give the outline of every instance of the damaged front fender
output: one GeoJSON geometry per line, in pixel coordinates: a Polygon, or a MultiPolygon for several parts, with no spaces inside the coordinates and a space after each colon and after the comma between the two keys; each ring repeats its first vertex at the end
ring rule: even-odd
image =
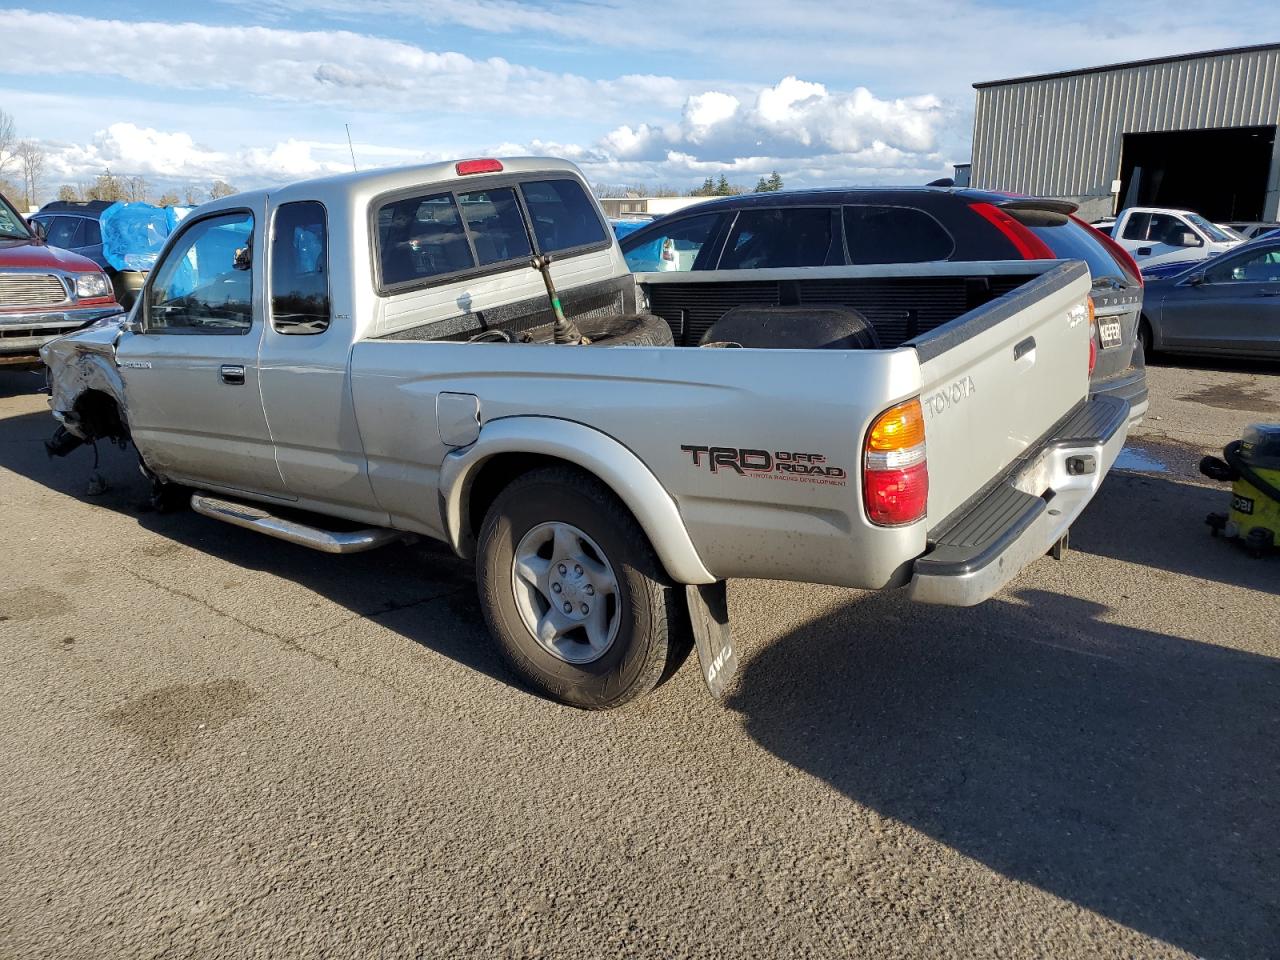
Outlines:
{"type": "Polygon", "coordinates": [[[40,355],[46,366],[52,414],[67,431],[81,440],[90,441],[102,437],[123,440],[128,434],[128,409],[123,382],[115,359],[115,345],[122,332],[123,314],[117,322],[103,322],[49,342],[41,348],[40,355]],[[101,409],[107,400],[113,401],[115,416],[104,416],[101,409]]]}

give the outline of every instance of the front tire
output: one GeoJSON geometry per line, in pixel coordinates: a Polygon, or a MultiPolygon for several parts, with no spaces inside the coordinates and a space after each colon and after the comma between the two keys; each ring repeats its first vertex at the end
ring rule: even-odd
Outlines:
{"type": "Polygon", "coordinates": [[[1152,329],[1148,320],[1144,316],[1139,320],[1138,331],[1138,338],[1143,350],[1144,358],[1151,358],[1154,354],[1152,329]]]}
{"type": "Polygon", "coordinates": [[[573,467],[552,467],[532,471],[516,479],[493,501],[480,530],[477,561],[478,591],[485,620],[507,665],[526,685],[555,700],[584,709],[612,709],[655,688],[685,658],[690,645],[683,640],[681,593],[665,575],[641,527],[605,485],[573,467]]]}

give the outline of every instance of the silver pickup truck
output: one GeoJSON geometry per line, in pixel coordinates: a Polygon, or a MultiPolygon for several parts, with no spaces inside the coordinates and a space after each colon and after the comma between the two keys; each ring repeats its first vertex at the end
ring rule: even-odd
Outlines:
{"type": "Polygon", "coordinates": [[[367,549],[415,534],[437,539],[475,562],[484,617],[512,671],[537,690],[576,707],[612,708],[654,687],[697,645],[708,687],[719,693],[736,667],[723,590],[726,578],[774,578],[870,589],[904,588],[919,601],[967,606],[985,600],[1035,559],[1060,546],[1126,441],[1128,403],[1089,393],[1091,305],[1089,271],[1078,261],[951,263],[632,275],[577,168],[563,161],[529,158],[467,161],[339,176],[225,198],[198,208],[171,237],[132,312],[45,346],[57,432],[48,447],[55,454],[101,438],[134,443],[159,501],[188,500],[198,513],[336,554],[367,549]]]}

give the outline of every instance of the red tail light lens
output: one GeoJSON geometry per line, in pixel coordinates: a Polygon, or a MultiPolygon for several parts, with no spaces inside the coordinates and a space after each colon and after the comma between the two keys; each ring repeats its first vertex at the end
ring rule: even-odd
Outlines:
{"type": "Polygon", "coordinates": [[[878,417],[868,432],[864,447],[863,490],[868,519],[877,525],[894,526],[912,523],[926,515],[928,494],[928,477],[922,408],[918,399],[912,399],[887,410],[878,417]]]}
{"type": "Polygon", "coordinates": [[[995,226],[1014,246],[1022,257],[1027,260],[1056,259],[1055,255],[1048,245],[1023,224],[992,203],[970,203],[970,208],[995,226]]]}
{"type": "Polygon", "coordinates": [[[462,161],[457,163],[455,167],[457,175],[461,176],[474,174],[503,172],[503,165],[499,160],[490,158],[482,158],[462,161]]]}

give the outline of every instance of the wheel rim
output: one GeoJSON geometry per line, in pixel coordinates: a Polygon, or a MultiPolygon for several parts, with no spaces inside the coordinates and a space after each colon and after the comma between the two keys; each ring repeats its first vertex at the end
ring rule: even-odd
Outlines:
{"type": "Polygon", "coordinates": [[[545,522],[530,529],[517,544],[512,563],[512,587],[515,604],[526,627],[543,650],[566,663],[588,664],[604,655],[614,643],[622,616],[617,578],[605,554],[591,538],[575,526],[561,522],[545,522]]]}

